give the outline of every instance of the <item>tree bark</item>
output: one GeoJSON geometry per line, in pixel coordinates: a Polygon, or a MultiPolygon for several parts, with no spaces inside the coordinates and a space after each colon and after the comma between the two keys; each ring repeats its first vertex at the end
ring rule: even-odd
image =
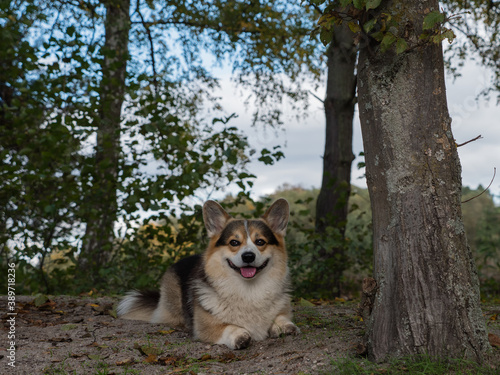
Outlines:
{"type": "Polygon", "coordinates": [[[479,284],[475,265],[466,239],[461,212],[461,168],[447,107],[441,46],[430,42],[417,47],[425,14],[433,10],[439,11],[438,1],[383,1],[379,13],[391,14],[393,19],[399,19],[399,34],[409,39],[410,50],[398,55],[392,50],[383,53],[378,45],[368,41],[360,50],[358,80],[358,97],[366,163],[366,173],[373,214],[374,248],[374,275],[378,288],[367,332],[369,357],[376,361],[384,361],[390,357],[419,354],[441,357],[465,357],[481,360],[482,354],[489,347],[480,306],[479,284]]]}
{"type": "Polygon", "coordinates": [[[105,31],[105,41],[102,51],[103,58],[102,67],[102,79],[100,85],[100,94],[99,115],[97,119],[97,134],[95,154],[95,167],[93,177],[92,186],[85,202],[86,212],[86,229],[78,265],[80,273],[93,282],[99,280],[98,272],[100,268],[106,265],[113,247],[114,237],[114,228],[117,212],[117,199],[118,175],[120,152],[120,128],[122,104],[124,100],[130,24],[129,12],[130,0],[109,0],[104,2],[106,8],[105,31]]]}
{"type": "MultiPolygon", "coordinates": [[[[335,27],[333,39],[327,50],[328,63],[327,90],[324,103],[326,122],[326,128],[325,147],[323,159],[323,172],[322,183],[316,206],[316,233],[325,234],[328,227],[336,227],[340,242],[344,239],[348,210],[348,201],[350,193],[351,165],[354,158],[352,150],[352,127],[355,102],[356,77],[355,70],[357,49],[353,40],[353,35],[346,24],[335,27]]],[[[320,257],[324,259],[333,258],[335,265],[328,276],[328,280],[323,280],[322,286],[332,291],[332,295],[338,295],[340,291],[340,282],[345,266],[345,254],[344,247],[340,246],[332,249],[321,249],[320,257]]]]}

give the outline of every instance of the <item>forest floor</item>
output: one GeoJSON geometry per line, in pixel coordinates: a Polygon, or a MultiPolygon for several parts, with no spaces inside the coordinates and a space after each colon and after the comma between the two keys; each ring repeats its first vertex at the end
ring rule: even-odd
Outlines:
{"type": "MultiPolygon", "coordinates": [[[[299,335],[254,342],[247,349],[234,351],[223,346],[213,345],[191,340],[186,332],[170,329],[164,325],[116,319],[115,309],[118,299],[109,297],[80,297],[62,296],[40,297],[16,296],[17,314],[15,318],[15,367],[9,366],[9,341],[7,337],[12,332],[8,319],[12,317],[4,313],[0,330],[0,374],[97,374],[101,375],[124,374],[317,374],[336,374],[335,364],[347,358],[356,358],[356,345],[362,341],[365,324],[355,315],[356,302],[336,302],[325,304],[313,305],[303,300],[294,307],[294,320],[301,330],[299,335]]],[[[500,336],[500,304],[485,304],[483,310],[489,333],[500,336]]],[[[500,373],[500,347],[494,347],[484,365],[494,373],[500,373]]],[[[394,373],[379,365],[366,373],[385,374],[394,373]]],[[[366,360],[356,359],[358,367],[369,366],[366,360]]],[[[0,306],[7,306],[7,296],[0,296],[0,306]]]]}

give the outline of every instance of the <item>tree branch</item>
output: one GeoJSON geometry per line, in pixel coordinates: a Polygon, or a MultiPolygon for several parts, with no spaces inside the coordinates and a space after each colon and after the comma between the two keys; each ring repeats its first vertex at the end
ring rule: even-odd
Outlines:
{"type": "Polygon", "coordinates": [[[140,10],[140,3],[138,0],[137,4],[137,8],[136,11],[138,14],[141,20],[141,22],[143,26],[146,31],[150,46],[150,51],[151,61],[153,73],[153,83],[155,90],[154,96],[155,94],[155,97],[158,93],[158,88],[157,77],[155,57],[154,48],[154,43],[152,35],[151,36],[150,24],[145,22],[144,18],[140,10]]]}
{"type": "Polygon", "coordinates": [[[323,100],[312,92],[312,91],[309,90],[309,93],[314,97],[320,101],[320,102],[324,104],[324,100],[323,100]]]}
{"type": "Polygon", "coordinates": [[[457,148],[465,145],[471,142],[475,141],[479,139],[482,139],[482,136],[480,135],[472,139],[461,144],[457,144],[457,148]]]}
{"type": "Polygon", "coordinates": [[[494,167],[494,172],[493,177],[490,183],[487,187],[486,189],[485,189],[479,194],[471,198],[461,202],[462,203],[466,203],[476,198],[477,198],[487,191],[491,186],[495,178],[496,172],[496,167],[494,167]]]}

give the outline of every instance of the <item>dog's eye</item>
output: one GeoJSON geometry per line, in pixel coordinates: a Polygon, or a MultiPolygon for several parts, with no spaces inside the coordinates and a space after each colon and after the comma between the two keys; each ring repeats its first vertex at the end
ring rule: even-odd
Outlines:
{"type": "Polygon", "coordinates": [[[231,240],[229,243],[231,246],[236,247],[240,245],[240,242],[236,240],[231,240]]]}
{"type": "Polygon", "coordinates": [[[267,243],[262,239],[257,239],[255,242],[256,245],[259,246],[263,246],[267,243]]]}

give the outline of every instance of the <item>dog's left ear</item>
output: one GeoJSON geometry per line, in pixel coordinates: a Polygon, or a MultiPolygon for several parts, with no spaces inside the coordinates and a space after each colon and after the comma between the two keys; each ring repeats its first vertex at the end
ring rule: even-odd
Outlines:
{"type": "Polygon", "coordinates": [[[271,229],[282,236],[286,235],[286,230],[289,219],[289,205],[286,199],[281,198],[274,202],[271,206],[262,217],[269,224],[271,229]]]}
{"type": "Polygon", "coordinates": [[[203,210],[203,217],[206,229],[210,238],[216,235],[221,233],[225,226],[227,222],[231,217],[217,202],[210,200],[204,203],[203,210]]]}

